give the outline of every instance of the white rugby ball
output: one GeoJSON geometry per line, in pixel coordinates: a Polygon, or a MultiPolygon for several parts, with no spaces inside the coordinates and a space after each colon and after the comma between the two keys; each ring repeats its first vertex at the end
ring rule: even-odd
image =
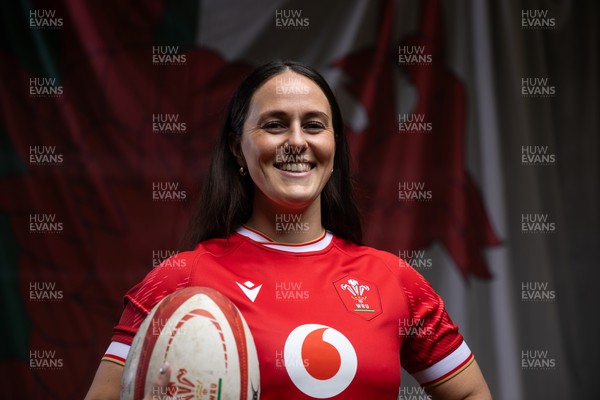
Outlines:
{"type": "Polygon", "coordinates": [[[153,399],[208,399],[237,400],[258,399],[260,395],[260,378],[257,352],[251,332],[241,313],[229,299],[214,289],[203,287],[190,287],[172,293],[156,305],[141,325],[133,341],[125,364],[121,389],[121,399],[132,400],[142,400],[146,392],[151,393],[153,399]],[[152,393],[152,383],[158,375],[159,369],[167,360],[171,367],[171,376],[168,388],[157,393],[152,393]]]}

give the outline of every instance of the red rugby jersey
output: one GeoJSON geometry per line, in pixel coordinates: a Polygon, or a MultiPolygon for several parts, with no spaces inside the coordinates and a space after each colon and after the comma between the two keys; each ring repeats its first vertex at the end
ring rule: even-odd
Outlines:
{"type": "Polygon", "coordinates": [[[190,286],[208,286],[216,289],[233,301],[243,314],[252,332],[256,344],[260,365],[262,399],[298,399],[321,398],[352,399],[364,398],[397,399],[399,393],[401,366],[414,376],[422,386],[438,384],[458,373],[472,362],[473,356],[446,312],[442,300],[420,274],[402,260],[389,253],[350,243],[327,232],[318,240],[302,244],[283,244],[273,242],[256,231],[243,227],[227,239],[214,239],[201,243],[194,251],[180,253],[168,259],[149,273],[143,281],[131,289],[125,296],[125,308],[104,359],[123,363],[137,329],[154,305],[173,291],[190,286]]]}

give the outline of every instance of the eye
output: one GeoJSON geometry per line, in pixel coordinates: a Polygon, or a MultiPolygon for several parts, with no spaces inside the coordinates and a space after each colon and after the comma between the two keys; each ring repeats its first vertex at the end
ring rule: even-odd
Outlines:
{"type": "Polygon", "coordinates": [[[319,132],[325,129],[326,127],[322,122],[318,121],[308,121],[303,127],[305,131],[314,132],[319,132]]]}
{"type": "Polygon", "coordinates": [[[273,120],[275,121],[268,121],[261,125],[261,129],[265,130],[272,133],[276,133],[283,132],[286,128],[286,127],[281,121],[277,121],[273,120]]]}

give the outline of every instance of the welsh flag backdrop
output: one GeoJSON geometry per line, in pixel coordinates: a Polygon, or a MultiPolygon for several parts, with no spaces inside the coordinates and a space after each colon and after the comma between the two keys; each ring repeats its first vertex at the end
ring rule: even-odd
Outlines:
{"type": "Polygon", "coordinates": [[[227,102],[236,86],[254,67],[275,58],[291,58],[316,66],[331,83],[344,109],[367,244],[402,255],[440,245],[465,283],[493,278],[483,250],[502,244],[488,214],[479,187],[467,169],[467,142],[470,96],[465,81],[451,68],[446,4],[439,0],[405,1],[348,1],[314,2],[287,0],[228,1],[158,0],[139,2],[19,0],[2,3],[0,45],[0,266],[4,327],[0,331],[0,379],[4,398],[77,399],[84,397],[120,314],[123,294],[161,260],[176,252],[204,177],[227,102]]]}

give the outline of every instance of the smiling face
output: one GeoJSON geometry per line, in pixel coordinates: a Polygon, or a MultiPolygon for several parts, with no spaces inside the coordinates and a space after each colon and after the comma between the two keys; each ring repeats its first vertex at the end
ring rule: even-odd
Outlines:
{"type": "Polygon", "coordinates": [[[247,168],[255,187],[255,207],[262,205],[270,205],[281,209],[296,210],[307,207],[317,199],[331,175],[335,151],[335,143],[330,106],[326,97],[317,84],[304,76],[288,70],[267,80],[253,95],[243,129],[240,147],[243,158],[238,155],[238,163],[247,168]]]}

